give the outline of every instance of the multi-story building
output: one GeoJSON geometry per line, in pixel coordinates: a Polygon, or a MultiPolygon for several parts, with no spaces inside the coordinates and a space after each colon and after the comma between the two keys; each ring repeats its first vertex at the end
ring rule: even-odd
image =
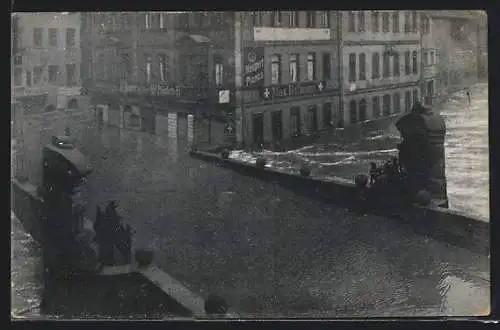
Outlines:
{"type": "Polygon", "coordinates": [[[154,114],[162,111],[169,112],[220,115],[233,124],[232,129],[239,143],[248,147],[264,144],[284,144],[306,140],[317,132],[332,125],[338,127],[407,111],[424,95],[431,102],[441,88],[443,60],[440,55],[451,52],[444,45],[451,31],[450,18],[446,18],[446,34],[430,13],[416,11],[262,11],[258,12],[154,12],[132,13],[82,13],[83,65],[84,85],[91,91],[96,102],[119,110],[122,124],[134,115],[142,117],[141,125],[160,126],[167,123],[158,121],[154,114]]]}
{"type": "Polygon", "coordinates": [[[342,22],[343,86],[344,120],[350,124],[393,114],[402,113],[409,110],[416,100],[420,99],[421,55],[420,12],[415,11],[351,11],[344,12],[342,22]]]}
{"type": "Polygon", "coordinates": [[[81,60],[80,45],[80,15],[76,13],[15,13],[13,19],[12,78],[11,82],[12,96],[21,106],[25,113],[49,112],[58,109],[85,107],[85,98],[81,96],[80,67],[81,60]]]}

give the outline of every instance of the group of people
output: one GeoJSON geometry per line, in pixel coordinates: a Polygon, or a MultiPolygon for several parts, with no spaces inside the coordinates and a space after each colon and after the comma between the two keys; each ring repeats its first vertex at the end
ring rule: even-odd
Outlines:
{"type": "Polygon", "coordinates": [[[399,179],[403,176],[404,170],[399,162],[397,157],[394,157],[389,160],[385,162],[383,166],[379,167],[377,165],[374,161],[370,163],[370,179],[369,181],[371,187],[380,183],[384,184],[385,183],[389,183],[399,179]]]}

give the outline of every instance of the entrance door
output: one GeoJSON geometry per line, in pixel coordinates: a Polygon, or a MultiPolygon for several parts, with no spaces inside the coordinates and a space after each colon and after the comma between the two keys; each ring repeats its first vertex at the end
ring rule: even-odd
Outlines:
{"type": "Polygon", "coordinates": [[[310,133],[312,134],[316,133],[318,129],[317,120],[317,107],[315,106],[311,106],[308,111],[308,115],[309,127],[310,133]]]}
{"type": "Polygon", "coordinates": [[[331,103],[325,103],[323,106],[323,127],[329,127],[331,126],[332,118],[331,107],[331,103]]]}
{"type": "Polygon", "coordinates": [[[282,140],[282,112],[283,111],[280,110],[272,112],[272,124],[273,142],[277,142],[282,140]]]}
{"type": "Polygon", "coordinates": [[[362,123],[363,122],[367,119],[367,104],[365,99],[362,99],[359,103],[359,119],[362,123]]]}
{"type": "Polygon", "coordinates": [[[350,124],[354,124],[357,123],[358,119],[357,118],[357,113],[356,100],[351,100],[350,103],[350,124]]]}
{"type": "Polygon", "coordinates": [[[254,114],[253,117],[253,141],[255,146],[260,146],[263,144],[264,140],[264,118],[262,113],[258,113],[260,114],[254,114]]]}

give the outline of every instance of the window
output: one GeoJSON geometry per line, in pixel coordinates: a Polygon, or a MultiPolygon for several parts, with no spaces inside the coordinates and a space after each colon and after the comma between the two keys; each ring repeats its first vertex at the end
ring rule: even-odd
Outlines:
{"type": "Polygon", "coordinates": [[[215,82],[217,86],[223,86],[223,63],[221,62],[215,64],[215,82]]]}
{"type": "Polygon", "coordinates": [[[14,65],[22,65],[22,59],[23,59],[22,55],[15,55],[14,58],[14,65]]]}
{"type": "Polygon", "coordinates": [[[430,54],[429,64],[432,65],[436,64],[435,59],[435,55],[434,51],[431,51],[430,54]]]}
{"type": "Polygon", "coordinates": [[[315,60],[315,54],[313,53],[309,53],[307,56],[307,79],[311,81],[315,80],[316,79],[315,60]]]}
{"type": "Polygon", "coordinates": [[[76,64],[67,64],[66,67],[66,82],[67,86],[72,86],[76,85],[76,64]]]}
{"type": "Polygon", "coordinates": [[[366,80],[366,57],[364,53],[360,53],[362,54],[359,54],[359,80],[363,80],[362,81],[366,80]]]}
{"type": "Polygon", "coordinates": [[[291,110],[291,133],[292,137],[300,136],[301,132],[301,128],[300,111],[300,107],[293,107],[291,110]]]}
{"type": "Polygon", "coordinates": [[[380,32],[379,21],[379,13],[377,11],[373,11],[375,12],[372,12],[372,32],[376,33],[380,32]]]}
{"type": "Polygon", "coordinates": [[[75,46],[76,42],[76,30],[73,28],[67,28],[66,31],[66,46],[67,48],[71,48],[75,46]]]}
{"type": "Polygon", "coordinates": [[[411,70],[410,69],[410,51],[405,51],[405,75],[410,75],[411,70]]]}
{"type": "Polygon", "coordinates": [[[382,29],[384,33],[388,33],[389,31],[389,14],[388,12],[384,12],[382,15],[382,29]]]}
{"type": "Polygon", "coordinates": [[[330,80],[331,78],[331,62],[330,53],[323,53],[323,79],[326,80],[330,80]]]}
{"type": "Polygon", "coordinates": [[[310,28],[314,28],[316,25],[316,12],[314,11],[307,11],[306,16],[307,14],[307,27],[310,28]]]}
{"type": "Polygon", "coordinates": [[[430,61],[429,62],[430,54],[426,51],[424,51],[423,54],[423,58],[422,58],[424,65],[429,65],[430,61]]]}
{"type": "Polygon", "coordinates": [[[150,29],[152,26],[151,18],[151,14],[149,13],[145,13],[144,15],[145,29],[150,29]]]}
{"type": "Polygon", "coordinates": [[[14,71],[14,85],[17,86],[21,86],[22,84],[22,69],[20,68],[15,68],[14,71]]]}
{"type": "Polygon", "coordinates": [[[281,80],[281,59],[279,55],[273,55],[271,58],[271,84],[280,84],[281,80]]]}
{"type": "Polygon", "coordinates": [[[404,31],[405,33],[409,33],[411,31],[410,18],[410,14],[409,12],[405,12],[404,15],[404,31]]]}
{"type": "Polygon", "coordinates": [[[292,54],[290,57],[290,82],[294,83],[298,81],[299,81],[298,63],[299,55],[297,54],[292,54]]]}
{"type": "Polygon", "coordinates": [[[33,31],[33,43],[35,47],[42,47],[43,45],[43,30],[40,28],[34,28],[33,31]]]}
{"type": "Polygon", "coordinates": [[[351,124],[355,124],[357,121],[357,107],[356,100],[351,100],[350,103],[350,122],[351,124]]]}
{"type": "Polygon", "coordinates": [[[393,53],[393,76],[395,77],[399,77],[400,75],[400,60],[399,53],[395,53],[394,55],[393,53]]]}
{"type": "Polygon", "coordinates": [[[412,56],[412,62],[413,74],[418,74],[418,58],[417,51],[413,51],[412,56]]]}
{"type": "Polygon", "coordinates": [[[393,22],[393,33],[399,33],[399,13],[398,11],[394,11],[392,16],[393,22]]]}
{"type": "Polygon", "coordinates": [[[329,23],[329,11],[322,11],[321,14],[321,27],[324,28],[329,28],[330,24],[329,23]]]}
{"type": "Polygon", "coordinates": [[[395,113],[399,113],[401,110],[400,98],[400,94],[399,93],[395,93],[393,96],[393,103],[394,111],[395,113]]]}
{"type": "Polygon", "coordinates": [[[386,78],[390,76],[390,56],[389,52],[384,52],[383,55],[383,77],[386,78]]]}
{"type": "Polygon", "coordinates": [[[372,79],[376,79],[380,78],[380,54],[378,53],[373,53],[372,56],[372,79]]]}
{"type": "Polygon", "coordinates": [[[314,133],[317,132],[318,128],[317,121],[317,107],[315,106],[310,106],[308,110],[308,115],[309,131],[310,133],[314,133]]]}
{"type": "Polygon", "coordinates": [[[356,55],[355,53],[351,53],[350,55],[349,53],[349,82],[355,82],[356,80],[356,55]]]}
{"type": "Polygon", "coordinates": [[[418,27],[417,23],[418,17],[418,13],[416,11],[412,11],[412,32],[415,33],[416,33],[418,29],[416,28],[418,27]]]}
{"type": "Polygon", "coordinates": [[[33,84],[36,85],[40,84],[42,78],[43,68],[41,67],[35,67],[34,70],[33,84]]]}
{"type": "Polygon", "coordinates": [[[283,111],[280,110],[272,112],[271,118],[272,124],[273,141],[280,141],[282,138],[282,112],[283,111]]]}
{"type": "Polygon", "coordinates": [[[161,81],[164,82],[168,81],[167,59],[167,56],[164,54],[159,54],[161,55],[158,55],[159,64],[160,74],[161,81]]]}
{"type": "Polygon", "coordinates": [[[299,23],[299,12],[297,11],[291,11],[289,14],[289,20],[290,18],[289,24],[291,28],[293,28],[298,27],[299,23]]]}
{"type": "Polygon", "coordinates": [[[326,127],[331,126],[332,124],[332,118],[331,107],[331,103],[325,103],[323,106],[323,126],[326,127]]]}
{"type": "Polygon", "coordinates": [[[348,14],[348,32],[356,32],[355,27],[355,13],[352,11],[351,10],[348,14]]]}
{"type": "Polygon", "coordinates": [[[273,27],[277,27],[281,26],[281,12],[279,11],[272,11],[271,14],[271,23],[273,27]]]}
{"type": "Polygon", "coordinates": [[[32,85],[32,75],[31,71],[26,71],[26,86],[31,87],[32,85]]]}
{"type": "Polygon", "coordinates": [[[148,85],[151,81],[151,68],[152,70],[151,56],[147,55],[145,55],[145,66],[146,82],[148,85]]]}
{"type": "Polygon", "coordinates": [[[129,74],[130,74],[132,69],[132,65],[131,60],[129,54],[125,53],[123,53],[119,56],[121,57],[122,71],[121,69],[122,73],[121,78],[124,79],[128,80],[129,74]]]}
{"type": "Polygon", "coordinates": [[[51,28],[49,28],[49,46],[53,47],[57,47],[57,29],[51,28]]]}
{"type": "Polygon", "coordinates": [[[385,116],[389,116],[391,113],[391,97],[389,94],[385,94],[383,97],[383,115],[385,116]]]}
{"type": "Polygon", "coordinates": [[[361,99],[359,103],[359,121],[361,122],[365,122],[363,121],[367,120],[367,108],[366,99],[361,99]]]}
{"type": "Polygon", "coordinates": [[[373,116],[374,118],[378,118],[380,115],[380,100],[379,96],[373,96],[372,98],[373,112],[373,116]]]}
{"type": "Polygon", "coordinates": [[[159,25],[160,29],[164,29],[165,27],[165,15],[167,14],[163,13],[158,14],[159,16],[159,25]]]}
{"type": "Polygon", "coordinates": [[[427,96],[432,97],[434,94],[434,80],[431,80],[427,82],[427,96]]]}
{"type": "Polygon", "coordinates": [[[418,89],[413,89],[413,105],[415,105],[419,100],[419,94],[418,89]]]}
{"type": "Polygon", "coordinates": [[[262,13],[258,11],[252,13],[253,21],[253,25],[256,26],[261,26],[262,24],[262,13]]]}
{"type": "Polygon", "coordinates": [[[411,90],[410,92],[409,90],[405,92],[405,111],[407,111],[407,112],[411,110],[412,105],[411,94],[411,90]]]}
{"type": "Polygon", "coordinates": [[[56,82],[59,72],[59,66],[57,65],[49,65],[48,68],[48,73],[49,77],[48,78],[49,82],[56,82]]]}
{"type": "Polygon", "coordinates": [[[430,32],[430,20],[428,16],[423,16],[422,19],[424,20],[423,23],[423,29],[424,34],[429,34],[430,32]]]}
{"type": "Polygon", "coordinates": [[[365,12],[363,11],[359,11],[358,14],[358,32],[365,32],[365,12]]]}

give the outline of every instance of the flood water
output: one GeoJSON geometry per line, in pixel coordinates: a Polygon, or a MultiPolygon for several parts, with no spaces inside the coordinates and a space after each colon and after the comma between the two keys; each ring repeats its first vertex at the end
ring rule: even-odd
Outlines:
{"type": "MultiPolygon", "coordinates": [[[[126,221],[135,228],[134,247],[148,247],[155,251],[155,263],[194,291],[205,297],[211,292],[222,296],[242,317],[338,317],[472,315],[489,311],[490,293],[489,258],[421,235],[393,220],[375,216],[362,216],[338,207],[296,195],[272,183],[263,182],[187,156],[188,147],[181,138],[153,136],[147,133],[105,128],[86,136],[85,151],[97,168],[88,181],[89,206],[87,217],[94,218],[96,205],[115,199],[120,201],[121,213],[126,221]]],[[[12,305],[17,310],[36,305],[40,287],[35,277],[37,252],[20,231],[19,226],[12,226],[12,305]]],[[[302,157],[320,162],[336,162],[324,154],[325,161],[318,154],[333,153],[320,146],[310,146],[302,157]]],[[[379,141],[392,139],[391,135],[384,137],[372,136],[373,145],[378,145],[379,141]]],[[[351,156],[338,154],[346,159],[351,156]]],[[[376,151],[382,155],[387,151],[376,151]]]]}
{"type": "MultiPolygon", "coordinates": [[[[488,133],[488,84],[478,84],[471,88],[471,105],[464,91],[454,93],[445,103],[439,106],[439,111],[446,118],[447,131],[445,144],[446,160],[446,171],[450,208],[463,211],[489,219],[489,156],[488,133]]],[[[348,129],[326,136],[320,137],[316,144],[285,152],[276,152],[264,151],[260,153],[254,153],[268,159],[271,166],[285,170],[291,170],[307,164],[312,170],[312,175],[321,176],[335,176],[352,180],[356,174],[368,174],[370,161],[381,164],[397,154],[397,145],[400,141],[399,133],[394,124],[395,119],[388,122],[369,124],[370,128],[362,129],[348,129]]],[[[241,158],[242,154],[233,156],[241,158]]]]}

